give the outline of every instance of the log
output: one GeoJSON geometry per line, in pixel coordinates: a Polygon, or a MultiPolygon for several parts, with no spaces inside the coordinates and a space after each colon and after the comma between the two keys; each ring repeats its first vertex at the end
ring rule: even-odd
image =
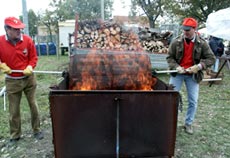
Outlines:
{"type": "Polygon", "coordinates": [[[143,49],[149,53],[153,53],[166,54],[168,53],[168,48],[170,39],[172,36],[173,35],[172,32],[170,32],[160,33],[151,31],[149,28],[139,28],[138,33],[139,39],[140,37],[140,42],[142,45],[143,49]]]}
{"type": "Polygon", "coordinates": [[[123,26],[113,21],[109,21],[93,20],[83,20],[85,21],[80,21],[76,27],[78,31],[75,38],[75,46],[78,48],[92,48],[109,50],[128,51],[138,51],[143,50],[149,53],[167,54],[168,50],[169,42],[173,34],[170,32],[160,33],[151,31],[151,28],[139,28],[137,35],[134,31],[125,29],[123,26]]]}
{"type": "Polygon", "coordinates": [[[112,21],[110,22],[104,22],[96,20],[88,20],[90,21],[84,20],[86,21],[78,22],[79,28],[77,25],[78,31],[77,35],[75,38],[75,46],[78,48],[93,48],[111,50],[117,50],[126,51],[124,50],[134,51],[143,50],[143,49],[139,41],[139,37],[134,33],[130,30],[126,30],[120,25],[112,21]]]}

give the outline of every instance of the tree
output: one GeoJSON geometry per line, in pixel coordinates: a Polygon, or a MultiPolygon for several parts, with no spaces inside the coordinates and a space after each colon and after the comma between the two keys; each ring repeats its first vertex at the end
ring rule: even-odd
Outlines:
{"type": "Polygon", "coordinates": [[[162,15],[163,19],[167,19],[168,23],[171,23],[176,20],[179,22],[181,22],[183,18],[188,17],[192,17],[196,19],[197,19],[200,24],[200,27],[203,27],[207,19],[209,14],[218,10],[230,7],[230,0],[224,0],[226,1],[220,0],[199,0],[201,1],[193,0],[170,0],[172,1],[164,0],[131,0],[132,4],[132,9],[131,7],[132,15],[135,15],[138,8],[139,6],[143,10],[145,15],[149,18],[150,27],[155,27],[156,20],[162,15]]]}
{"type": "MultiPolygon", "coordinates": [[[[46,14],[41,15],[40,18],[41,23],[47,27],[49,31],[50,35],[52,35],[52,27],[54,27],[56,33],[58,34],[58,22],[60,21],[64,21],[68,19],[75,19],[76,13],[80,14],[79,15],[79,19],[81,20],[88,19],[99,18],[101,13],[99,8],[101,7],[100,1],[96,0],[84,1],[86,0],[51,0],[53,1],[49,4],[50,8],[49,10],[47,9],[45,13],[46,14]]],[[[113,2],[112,0],[104,0],[105,6],[105,16],[106,18],[110,16],[111,16],[111,10],[113,2]]]]}
{"type": "Polygon", "coordinates": [[[148,18],[149,22],[151,28],[155,28],[155,23],[159,16],[163,14],[163,9],[162,9],[164,5],[164,0],[131,0],[132,5],[131,10],[133,15],[137,14],[135,12],[137,9],[137,7],[141,7],[145,14],[148,18]]]}
{"type": "MultiPolygon", "coordinates": [[[[90,19],[101,18],[101,9],[100,11],[101,5],[101,1],[99,0],[92,0],[88,1],[84,0],[53,0],[50,6],[51,6],[55,9],[56,15],[60,18],[57,18],[61,21],[63,21],[67,19],[75,19],[76,12],[77,13],[79,14],[79,19],[81,20],[90,19]]],[[[106,19],[110,18],[112,14],[112,10],[113,0],[104,0],[104,4],[105,18],[106,19]]]]}
{"type": "MultiPolygon", "coordinates": [[[[32,9],[31,8],[28,12],[28,20],[29,30],[29,34],[32,38],[33,39],[34,39],[36,34],[37,34],[37,29],[38,19],[36,15],[32,9]]],[[[19,17],[22,22],[23,20],[23,15],[20,15],[19,17]]]]}
{"type": "MultiPolygon", "coordinates": [[[[224,0],[226,1],[220,0],[208,0],[210,1],[204,0],[198,0],[200,1],[194,0],[176,0],[172,1],[168,1],[166,4],[165,11],[166,9],[169,13],[170,12],[176,16],[178,16],[182,19],[186,17],[192,17],[198,20],[198,21],[201,25],[202,28],[202,24],[205,24],[209,14],[218,10],[230,7],[230,0],[224,0]]],[[[224,15],[222,16],[226,16],[228,15],[224,15]]]]}
{"type": "Polygon", "coordinates": [[[34,38],[37,33],[38,19],[36,15],[32,9],[31,8],[28,12],[28,19],[29,29],[29,33],[32,38],[34,38]]]}
{"type": "MultiPolygon", "coordinates": [[[[58,35],[59,34],[58,23],[58,22],[67,20],[68,19],[75,19],[76,13],[80,14],[79,15],[79,19],[81,20],[99,18],[101,17],[101,12],[100,10],[101,4],[99,0],[92,0],[88,1],[82,0],[52,0],[50,4],[49,5],[49,9],[45,9],[45,13],[41,14],[38,15],[39,22],[39,26],[40,25],[46,26],[50,39],[49,40],[51,43],[54,40],[52,34],[54,32],[58,35]]],[[[111,16],[113,0],[104,0],[105,18],[109,18],[111,16]]],[[[57,41],[59,41],[59,37],[57,36],[57,41]]]]}
{"type": "Polygon", "coordinates": [[[58,33],[58,18],[55,13],[54,11],[45,10],[45,13],[42,15],[40,15],[38,16],[39,20],[39,25],[43,25],[46,26],[46,27],[48,31],[49,39],[48,41],[50,42],[54,42],[54,40],[52,34],[54,31],[57,35],[58,33]]]}

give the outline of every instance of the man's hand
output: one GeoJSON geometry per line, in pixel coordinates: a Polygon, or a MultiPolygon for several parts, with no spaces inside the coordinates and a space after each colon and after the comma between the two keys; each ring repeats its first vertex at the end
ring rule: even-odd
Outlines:
{"type": "Polygon", "coordinates": [[[33,71],[33,69],[31,65],[29,65],[26,67],[27,68],[23,70],[23,74],[27,76],[28,76],[32,75],[33,71]]]}
{"type": "Polygon", "coordinates": [[[7,74],[11,74],[12,72],[10,68],[5,64],[7,63],[0,63],[0,69],[3,73],[7,74]]]}
{"type": "Polygon", "coordinates": [[[185,73],[185,69],[183,67],[179,66],[175,69],[177,70],[179,74],[184,74],[185,73]]]}
{"type": "Polygon", "coordinates": [[[194,65],[186,69],[186,72],[191,73],[192,75],[192,73],[196,74],[198,71],[202,69],[199,65],[194,65]]]}

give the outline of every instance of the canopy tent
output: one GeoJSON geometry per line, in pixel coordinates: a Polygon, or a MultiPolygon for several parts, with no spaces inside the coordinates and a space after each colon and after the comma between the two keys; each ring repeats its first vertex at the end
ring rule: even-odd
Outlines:
{"type": "Polygon", "coordinates": [[[204,28],[198,30],[198,31],[203,38],[208,38],[207,30],[206,27],[204,28]]]}
{"type": "Polygon", "coordinates": [[[226,40],[230,40],[230,8],[225,8],[227,9],[222,9],[208,15],[208,17],[206,23],[207,34],[210,35],[221,38],[226,40]]]}

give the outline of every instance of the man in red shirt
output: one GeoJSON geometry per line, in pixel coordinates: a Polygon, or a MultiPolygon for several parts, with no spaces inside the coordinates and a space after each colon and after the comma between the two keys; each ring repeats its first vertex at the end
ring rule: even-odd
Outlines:
{"type": "Polygon", "coordinates": [[[169,52],[167,58],[166,58],[170,69],[176,69],[178,73],[173,73],[171,74],[169,83],[175,86],[174,90],[180,91],[184,82],[186,87],[188,100],[188,106],[186,115],[184,128],[186,133],[193,134],[193,130],[192,125],[194,121],[197,108],[199,93],[199,82],[203,80],[203,75],[202,70],[204,70],[208,67],[211,67],[215,61],[215,57],[206,41],[199,36],[196,31],[198,23],[194,18],[189,17],[184,19],[182,24],[183,34],[174,39],[170,44],[169,48],[169,52]]]}
{"type": "Polygon", "coordinates": [[[26,35],[21,33],[21,30],[26,26],[20,20],[14,17],[7,17],[4,22],[5,26],[6,35],[0,36],[0,70],[6,74],[5,77],[6,90],[9,102],[9,110],[10,116],[9,114],[10,134],[11,136],[9,144],[14,144],[20,139],[21,135],[21,128],[20,107],[20,103],[23,91],[27,99],[31,112],[31,120],[34,137],[37,139],[43,139],[43,134],[40,129],[40,122],[39,113],[37,105],[35,98],[36,85],[36,79],[33,73],[33,69],[34,69],[37,63],[38,58],[37,57],[36,49],[34,45],[33,41],[30,37],[26,35]],[[20,73],[12,72],[12,70],[24,70],[20,73]]]}

